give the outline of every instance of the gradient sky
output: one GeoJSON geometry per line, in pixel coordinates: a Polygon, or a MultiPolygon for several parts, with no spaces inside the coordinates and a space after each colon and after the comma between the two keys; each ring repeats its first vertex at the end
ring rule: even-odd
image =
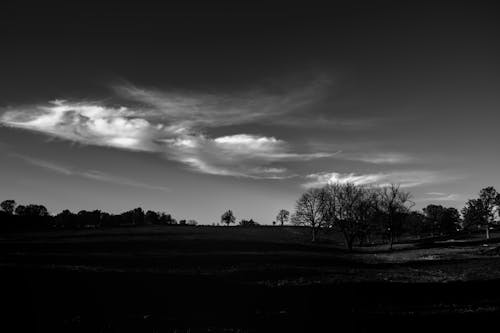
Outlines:
{"type": "Polygon", "coordinates": [[[200,223],[218,222],[225,209],[232,209],[238,219],[251,217],[261,223],[271,223],[280,208],[292,210],[296,199],[306,188],[334,181],[352,181],[359,184],[385,184],[396,181],[410,191],[419,209],[431,202],[460,208],[484,186],[500,187],[498,130],[500,123],[500,24],[498,7],[463,3],[452,5],[396,4],[388,1],[342,2],[328,9],[305,3],[293,6],[285,2],[259,5],[252,2],[190,1],[166,3],[115,1],[97,5],[78,0],[70,5],[51,1],[37,7],[0,4],[0,200],[15,198],[19,203],[41,203],[54,214],[63,209],[101,209],[115,213],[136,207],[170,212],[177,218],[197,219],[200,223]]]}

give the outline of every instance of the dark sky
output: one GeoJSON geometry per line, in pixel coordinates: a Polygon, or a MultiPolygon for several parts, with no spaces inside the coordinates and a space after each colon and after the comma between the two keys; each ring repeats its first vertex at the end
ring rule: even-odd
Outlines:
{"type": "Polygon", "coordinates": [[[75,1],[70,4],[51,1],[31,7],[29,3],[0,3],[0,147],[1,153],[0,198],[45,204],[54,214],[63,209],[100,209],[117,212],[138,206],[171,212],[179,218],[193,218],[202,223],[218,222],[223,211],[232,208],[238,218],[253,218],[262,223],[271,223],[280,207],[292,210],[295,200],[304,189],[331,181],[351,181],[361,184],[384,184],[395,181],[412,192],[418,209],[431,202],[459,208],[485,185],[500,186],[497,134],[500,121],[500,24],[498,7],[475,2],[447,4],[376,1],[337,2],[328,8],[316,6],[310,1],[294,4],[279,2],[257,4],[253,1],[92,2],[75,1]]]}

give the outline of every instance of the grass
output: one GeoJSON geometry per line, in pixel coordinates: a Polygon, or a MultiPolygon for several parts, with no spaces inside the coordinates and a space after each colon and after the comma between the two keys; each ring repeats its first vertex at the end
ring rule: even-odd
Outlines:
{"type": "Polygon", "coordinates": [[[434,326],[460,331],[479,318],[487,323],[486,315],[494,322],[500,313],[500,297],[493,291],[500,283],[500,256],[493,250],[500,242],[496,233],[486,246],[480,235],[461,240],[411,241],[397,243],[392,252],[383,244],[358,248],[352,253],[345,251],[342,235],[333,233],[322,236],[322,241],[316,244],[310,243],[310,229],[298,227],[267,227],[251,228],[229,227],[154,227],[24,233],[3,235],[0,240],[0,273],[4,281],[3,300],[9,304],[8,321],[24,324],[22,331],[82,332],[175,331],[210,332],[311,331],[315,325],[329,324],[333,319],[337,328],[347,324],[353,331],[399,331],[402,324],[406,331],[429,330],[427,326],[431,317],[434,326]],[[385,323],[388,319],[400,323],[388,328],[385,323]]]}
{"type": "Polygon", "coordinates": [[[309,229],[300,227],[260,227],[256,228],[192,226],[178,227],[150,226],[148,227],[26,233],[4,235],[0,241],[1,265],[84,271],[150,272],[189,275],[201,275],[254,283],[273,283],[274,279],[282,285],[288,281],[292,284],[316,282],[350,281],[394,281],[403,282],[464,281],[474,279],[500,279],[500,256],[490,251],[488,256],[484,255],[485,251],[499,245],[500,239],[494,235],[486,248],[483,240],[476,236],[466,240],[447,240],[398,243],[391,252],[385,244],[358,248],[352,253],[345,251],[342,235],[334,233],[323,235],[320,243],[311,244],[309,229]]]}

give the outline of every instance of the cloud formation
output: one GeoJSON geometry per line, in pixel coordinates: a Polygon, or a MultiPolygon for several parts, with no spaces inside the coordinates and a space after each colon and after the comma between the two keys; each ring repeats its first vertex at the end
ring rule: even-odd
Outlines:
{"type": "Polygon", "coordinates": [[[236,135],[224,136],[211,139],[203,135],[188,135],[164,141],[168,146],[166,151],[172,159],[185,163],[193,169],[209,174],[237,176],[255,178],[281,179],[293,176],[285,167],[275,167],[276,163],[287,161],[303,161],[332,156],[332,153],[292,153],[288,144],[273,137],[269,137],[245,134],[236,135]]]}
{"type": "Polygon", "coordinates": [[[330,152],[297,152],[286,142],[273,136],[266,136],[254,133],[242,133],[212,137],[208,136],[204,130],[208,128],[251,123],[265,118],[271,119],[317,100],[324,82],[314,82],[305,88],[274,95],[254,92],[239,96],[223,96],[181,93],[171,93],[142,89],[130,85],[115,87],[118,95],[129,102],[129,106],[111,106],[93,102],[73,102],[62,100],[56,100],[46,105],[9,108],[0,118],[0,123],[7,126],[34,131],[85,144],[111,147],[121,149],[158,153],[171,160],[179,162],[198,172],[217,175],[275,179],[292,177],[292,173],[279,163],[287,161],[304,161],[332,156],[330,152]]]}
{"type": "Polygon", "coordinates": [[[378,164],[400,164],[409,163],[415,161],[413,157],[405,154],[399,153],[347,153],[342,156],[346,159],[359,161],[367,163],[378,164]]]}
{"type": "Polygon", "coordinates": [[[89,179],[110,183],[121,185],[158,191],[169,192],[170,188],[163,186],[158,186],[136,181],[123,177],[119,177],[95,170],[82,170],[39,159],[17,154],[13,154],[13,156],[17,157],[30,164],[47,170],[68,176],[77,176],[89,179]]]}
{"type": "Polygon", "coordinates": [[[306,176],[307,182],[302,185],[307,188],[312,187],[320,187],[332,183],[353,183],[357,185],[373,185],[384,186],[393,183],[399,184],[402,187],[413,187],[428,183],[434,182],[438,180],[439,176],[436,172],[428,171],[394,171],[392,172],[383,173],[363,174],[330,172],[326,172],[310,174],[306,176]]]}
{"type": "Polygon", "coordinates": [[[426,193],[426,195],[430,196],[421,200],[422,201],[456,201],[461,199],[461,197],[459,194],[451,193],[450,194],[439,192],[430,192],[426,193]]]}
{"type": "Polygon", "coordinates": [[[106,146],[134,150],[151,151],[155,149],[152,139],[164,131],[161,126],[154,126],[145,119],[138,116],[140,114],[124,107],[114,108],[86,102],[73,103],[62,100],[55,100],[44,106],[35,106],[12,109],[4,113],[0,119],[1,123],[8,126],[31,130],[49,134],[54,136],[87,144],[106,146]]]}
{"type": "Polygon", "coordinates": [[[244,92],[228,94],[200,93],[173,91],[162,91],[154,89],[146,89],[137,87],[131,84],[125,84],[114,87],[115,92],[123,99],[153,110],[150,114],[158,119],[166,119],[178,128],[195,129],[254,123],[264,120],[268,122],[281,121],[283,114],[290,114],[304,107],[312,104],[324,97],[326,89],[330,86],[331,82],[325,78],[319,78],[299,87],[291,88],[286,91],[272,93],[266,92],[261,89],[254,89],[244,92]]]}

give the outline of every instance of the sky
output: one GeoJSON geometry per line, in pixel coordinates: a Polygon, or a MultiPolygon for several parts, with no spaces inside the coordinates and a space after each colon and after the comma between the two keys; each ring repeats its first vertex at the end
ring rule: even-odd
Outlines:
{"type": "Polygon", "coordinates": [[[453,4],[377,1],[341,1],[328,8],[315,6],[312,2],[259,4],[251,1],[189,1],[155,2],[109,1],[104,3],[77,1],[69,3],[49,1],[35,7],[10,3],[0,4],[0,200],[14,199],[19,203],[42,203],[54,214],[66,208],[73,211],[96,209],[117,213],[137,207],[167,212],[179,219],[194,219],[203,224],[218,223],[223,212],[231,208],[238,219],[251,218],[265,225],[272,222],[281,208],[293,211],[295,201],[305,190],[332,182],[351,182],[370,185],[397,183],[412,193],[416,210],[432,203],[460,208],[484,186],[500,187],[498,141],[500,118],[500,26],[498,6],[459,2],[453,4]]]}

